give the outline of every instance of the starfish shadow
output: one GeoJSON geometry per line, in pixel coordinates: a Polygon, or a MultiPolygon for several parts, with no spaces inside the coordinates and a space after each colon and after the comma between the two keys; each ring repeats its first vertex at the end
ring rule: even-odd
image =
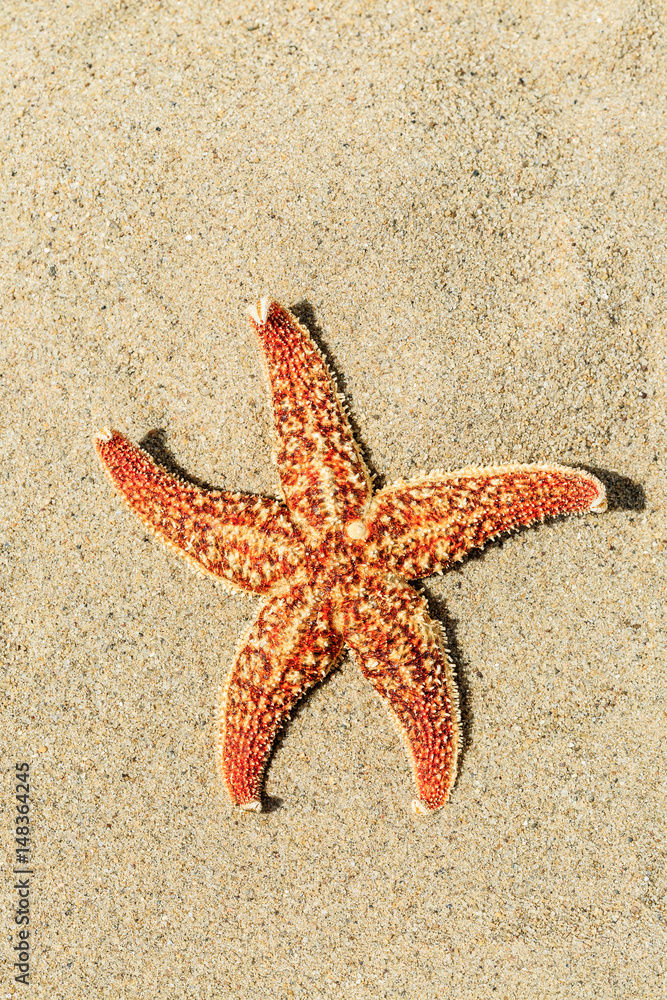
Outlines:
{"type": "MultiPolygon", "coordinates": [[[[329,673],[308,689],[294,706],[289,715],[283,722],[277,732],[265,765],[264,774],[266,775],[270,770],[276,755],[283,745],[288,736],[288,731],[293,723],[308,707],[308,703],[317,690],[325,686],[336,672],[340,670],[343,662],[351,655],[345,646],[329,673]]],[[[268,795],[262,786],[261,796],[262,812],[275,812],[282,808],[284,800],[278,797],[268,795]]]]}
{"type": "Polygon", "coordinates": [[[381,489],[386,485],[385,477],[376,467],[369,448],[365,445],[360,429],[353,412],[353,396],[342,368],[338,364],[336,358],[324,339],[322,327],[317,323],[314,308],[310,302],[304,299],[290,306],[290,310],[298,320],[308,331],[312,339],[324,358],[326,364],[342,403],[347,405],[346,416],[353,432],[354,438],[362,458],[372,478],[374,491],[381,489]]]}
{"type": "Polygon", "coordinates": [[[172,475],[189,484],[205,490],[214,490],[220,488],[211,485],[188,472],[179,464],[166,444],[167,432],[162,428],[154,428],[146,433],[139,443],[140,447],[161,467],[172,475]]]}
{"type": "MultiPolygon", "coordinates": [[[[207,481],[200,478],[184,469],[178,462],[166,443],[167,433],[163,428],[154,428],[146,433],[139,443],[140,447],[163,469],[188,484],[207,491],[222,491],[230,489],[229,485],[222,486],[214,485],[207,481]]],[[[233,488],[234,493],[250,496],[255,494],[250,491],[233,488]]]]}
{"type": "Polygon", "coordinates": [[[283,807],[284,799],[274,796],[269,796],[265,793],[263,791],[261,795],[262,809],[262,813],[271,813],[277,811],[283,807]]]}
{"type": "Polygon", "coordinates": [[[588,465],[579,466],[597,477],[604,485],[607,493],[608,511],[618,510],[639,511],[644,510],[646,505],[646,496],[643,487],[630,478],[609,470],[588,465]]]}
{"type": "MultiPolygon", "coordinates": [[[[448,657],[452,665],[458,696],[460,720],[460,741],[455,779],[453,789],[458,785],[467,752],[472,743],[472,734],[474,727],[474,715],[471,705],[469,677],[470,664],[464,655],[458,642],[457,631],[458,620],[451,615],[444,599],[436,597],[429,591],[427,586],[421,580],[417,586],[413,581],[411,585],[426,598],[431,618],[441,624],[444,631],[448,657]]],[[[458,566],[448,571],[453,572],[458,571],[458,566]]],[[[480,671],[477,671],[479,678],[483,676],[480,671]]]]}

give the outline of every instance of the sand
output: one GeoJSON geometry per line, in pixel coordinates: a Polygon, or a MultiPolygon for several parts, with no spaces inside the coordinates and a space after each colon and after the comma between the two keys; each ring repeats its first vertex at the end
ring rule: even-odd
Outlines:
{"type": "Polygon", "coordinates": [[[16,892],[7,863],[3,875],[3,966],[0,997],[194,998],[638,998],[665,996],[665,544],[665,168],[666,18],[658,3],[233,3],[16,0],[0,10],[2,76],[1,455],[3,858],[13,861],[14,764],[30,763],[32,834],[30,991],[13,979],[16,892]],[[246,307],[267,292],[308,320],[336,370],[369,460],[383,483],[426,469],[517,461],[551,461],[590,468],[609,487],[610,510],[525,530],[422,585],[434,613],[446,626],[461,685],[465,744],[454,794],[444,810],[426,819],[411,815],[411,768],[388,715],[350,659],[304,701],[279,741],[266,778],[266,812],[248,816],[232,810],[214,764],[217,702],[234,650],[257,612],[257,598],[230,594],[151,538],[109,487],[95,457],[92,434],[107,424],[162,448],[191,478],[215,486],[277,495],[271,416],[246,307]]]}

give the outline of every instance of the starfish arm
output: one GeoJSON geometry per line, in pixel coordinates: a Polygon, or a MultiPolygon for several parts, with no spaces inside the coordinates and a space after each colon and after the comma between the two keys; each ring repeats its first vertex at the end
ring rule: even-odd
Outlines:
{"type": "Polygon", "coordinates": [[[144,524],[159,535],[163,541],[206,571],[222,579],[232,587],[256,593],[269,593],[279,580],[292,574],[304,557],[303,545],[296,539],[286,506],[273,498],[200,489],[164,471],[140,448],[115,431],[107,431],[97,435],[96,449],[107,476],[144,524]]]}
{"type": "Polygon", "coordinates": [[[501,533],[559,514],[604,510],[606,506],[605,488],[598,479],[585,471],[554,465],[509,465],[482,469],[472,468],[449,472],[437,472],[387,487],[375,496],[366,515],[367,537],[364,554],[371,561],[380,560],[386,568],[409,579],[417,579],[440,571],[453,561],[460,560],[470,549],[481,546],[501,533]]]}
{"type": "Polygon", "coordinates": [[[270,597],[260,610],[259,616],[240,646],[223,693],[220,724],[219,765],[232,801],[244,809],[260,811],[262,778],[277,731],[302,695],[333,668],[342,648],[342,638],[333,630],[330,603],[306,584],[285,587],[281,596],[270,597]]]}
{"type": "Polygon", "coordinates": [[[293,519],[311,544],[322,538],[333,526],[354,523],[372,494],[370,478],[358,449],[350,426],[323,357],[308,333],[288,311],[275,302],[264,301],[249,311],[251,322],[261,345],[273,403],[274,419],[278,443],[276,460],[284,497],[293,519]]]}
{"type": "Polygon", "coordinates": [[[425,599],[400,577],[374,576],[363,582],[355,599],[349,597],[344,605],[344,639],[354,654],[359,667],[388,705],[411,755],[419,798],[412,803],[414,811],[420,813],[435,810],[444,805],[455,779],[459,736],[458,695],[453,671],[445,649],[440,626],[430,620],[425,599]]]}

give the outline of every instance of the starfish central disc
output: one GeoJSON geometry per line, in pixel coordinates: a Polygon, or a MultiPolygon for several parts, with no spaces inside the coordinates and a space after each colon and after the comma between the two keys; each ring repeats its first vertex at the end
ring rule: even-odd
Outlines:
{"type": "Polygon", "coordinates": [[[370,479],[327,366],[309,334],[283,307],[265,298],[248,312],[262,350],[274,412],[281,499],[200,489],[166,472],[117,431],[106,431],[96,437],[97,452],[109,478],[141,520],[189,560],[230,587],[259,594],[264,598],[255,622],[239,648],[224,689],[220,715],[219,765],[232,801],[246,811],[259,811],[264,770],[277,732],[303,694],[333,668],[345,647],[388,707],[411,755],[418,795],[412,806],[418,814],[442,807],[455,780],[459,737],[457,686],[440,625],[430,619],[425,599],[406,582],[439,572],[497,535],[552,515],[605,509],[605,487],[590,473],[556,465],[514,465],[435,472],[389,486],[373,495],[370,479]]]}

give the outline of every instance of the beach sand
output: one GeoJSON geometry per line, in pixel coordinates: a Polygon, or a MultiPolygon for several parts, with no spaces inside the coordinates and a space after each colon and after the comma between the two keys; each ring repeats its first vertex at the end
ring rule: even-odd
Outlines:
{"type": "Polygon", "coordinates": [[[665,365],[665,19],[659,3],[369,3],[17,2],[0,11],[3,90],[0,291],[3,681],[3,998],[28,994],[14,979],[14,765],[27,761],[31,775],[30,996],[36,998],[471,998],[638,998],[666,996],[665,757],[665,365]],[[93,434],[107,425],[164,452],[193,480],[222,488],[278,495],[272,421],[258,350],[244,310],[263,293],[293,308],[313,330],[337,375],[371,465],[384,483],[428,469],[523,461],[585,466],[606,482],[609,510],[525,529],[422,585],[434,614],[445,625],[461,688],[464,743],[457,783],[445,809],[424,819],[411,814],[412,769],[388,714],[350,658],[302,703],[279,740],[266,777],[264,813],[248,815],[232,809],[215,764],[217,705],[235,648],[258,612],[257,597],[230,594],[151,537],[108,484],[94,453],[93,434]]]}

